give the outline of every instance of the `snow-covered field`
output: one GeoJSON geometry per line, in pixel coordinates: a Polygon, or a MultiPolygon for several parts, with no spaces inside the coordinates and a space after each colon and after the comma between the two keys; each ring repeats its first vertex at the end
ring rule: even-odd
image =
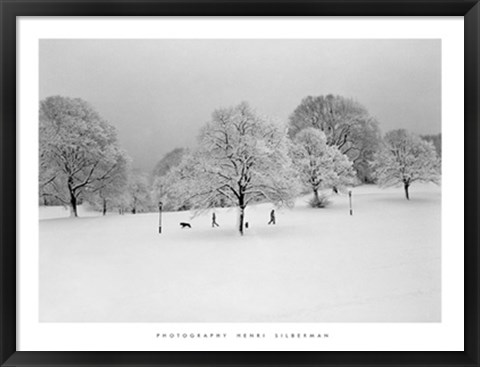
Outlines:
{"type": "Polygon", "coordinates": [[[411,201],[405,200],[402,188],[382,190],[374,186],[364,186],[353,189],[354,215],[349,216],[347,195],[332,196],[333,204],[327,209],[310,209],[306,204],[307,197],[298,199],[294,209],[277,209],[277,225],[267,225],[272,204],[264,204],[248,207],[245,215],[250,227],[242,238],[236,231],[236,209],[220,209],[216,211],[219,228],[210,228],[211,211],[192,219],[191,212],[163,213],[163,234],[158,235],[158,214],[90,216],[81,211],[82,218],[52,218],[69,216],[64,208],[41,208],[40,233],[40,320],[47,322],[371,322],[437,322],[441,320],[441,196],[439,187],[432,185],[413,185],[411,189],[411,201]],[[191,222],[192,229],[180,229],[180,221],[191,222]]]}

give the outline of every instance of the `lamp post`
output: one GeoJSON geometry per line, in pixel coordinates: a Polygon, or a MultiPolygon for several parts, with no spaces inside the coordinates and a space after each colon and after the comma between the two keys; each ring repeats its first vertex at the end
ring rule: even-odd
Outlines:
{"type": "Polygon", "coordinates": [[[162,232],[162,211],[163,203],[161,201],[158,203],[159,209],[159,234],[163,233],[162,232]]]}
{"type": "Polygon", "coordinates": [[[353,215],[352,200],[352,192],[350,189],[348,193],[349,195],[349,199],[350,211],[350,215],[353,215]]]}

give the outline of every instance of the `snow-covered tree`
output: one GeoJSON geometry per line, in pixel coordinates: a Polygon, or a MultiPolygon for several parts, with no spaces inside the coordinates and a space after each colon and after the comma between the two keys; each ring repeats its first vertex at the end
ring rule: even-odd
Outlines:
{"type": "Polygon", "coordinates": [[[176,148],[166,154],[160,160],[156,165],[152,173],[152,177],[160,177],[164,176],[173,168],[179,165],[181,161],[183,156],[187,151],[183,148],[176,148]]]}
{"type": "Polygon", "coordinates": [[[124,159],[119,160],[119,169],[115,170],[112,175],[105,179],[103,182],[93,189],[87,188],[84,195],[87,202],[96,210],[101,210],[103,215],[106,215],[107,211],[119,208],[124,203],[123,194],[128,190],[127,181],[127,166],[128,162],[124,159]]]}
{"type": "Polygon", "coordinates": [[[140,172],[132,171],[130,174],[128,182],[128,207],[132,214],[135,214],[141,212],[147,212],[154,208],[154,203],[151,198],[150,194],[151,190],[146,176],[140,172]]]}
{"type": "Polygon", "coordinates": [[[258,115],[245,102],[234,107],[216,110],[212,116],[212,120],[202,128],[199,138],[199,148],[185,156],[181,164],[168,175],[168,185],[171,195],[177,198],[177,207],[187,205],[194,209],[204,209],[217,206],[222,202],[239,208],[239,232],[243,235],[245,208],[251,203],[262,199],[278,205],[291,205],[296,192],[296,178],[288,153],[288,141],[281,127],[258,115]]]}
{"type": "Polygon", "coordinates": [[[440,133],[436,134],[430,135],[421,135],[420,137],[424,140],[431,142],[434,146],[436,150],[437,156],[438,156],[440,160],[442,156],[442,134],[440,133]]]}
{"type": "Polygon", "coordinates": [[[326,135],[328,145],[335,146],[352,161],[358,177],[363,181],[371,181],[370,163],[373,159],[373,155],[378,148],[380,140],[380,132],[377,121],[369,115],[367,109],[356,101],[340,96],[329,95],[316,97],[310,96],[303,99],[289,118],[289,127],[288,134],[292,138],[303,129],[311,127],[318,129],[326,135]]]}
{"type": "MultiPolygon", "coordinates": [[[[183,202],[183,204],[179,205],[180,201],[178,197],[177,198],[178,190],[174,187],[179,184],[177,183],[178,178],[176,174],[172,174],[173,171],[169,171],[169,173],[163,176],[156,176],[152,184],[151,192],[151,196],[155,203],[162,202],[163,204],[163,210],[167,211],[188,210],[190,207],[187,202],[183,202]]],[[[184,156],[186,157],[188,153],[184,156]]],[[[172,169],[175,170],[176,168],[172,169]]]]}
{"type": "Polygon", "coordinates": [[[337,187],[353,184],[355,179],[355,175],[352,163],[336,146],[328,146],[325,134],[320,130],[313,128],[306,128],[295,135],[291,147],[291,153],[294,165],[298,172],[303,185],[314,191],[314,197],[313,206],[320,201],[319,194],[319,190],[326,188],[337,187]]]}
{"type": "Polygon", "coordinates": [[[409,187],[415,182],[432,182],[438,184],[440,183],[440,163],[434,145],[430,142],[424,140],[417,136],[402,129],[389,132],[385,135],[383,146],[375,156],[374,167],[377,176],[378,182],[382,186],[388,186],[403,185],[405,193],[406,199],[409,200],[409,187]]]}
{"type": "Polygon", "coordinates": [[[70,206],[72,216],[77,216],[77,204],[89,196],[109,185],[115,185],[115,179],[122,176],[122,172],[125,168],[126,154],[119,148],[115,129],[110,125],[86,102],[79,98],[73,99],[54,95],[40,102],[39,125],[39,188],[40,196],[52,197],[66,205],[70,206]]]}
{"type": "Polygon", "coordinates": [[[169,172],[180,164],[184,155],[189,152],[183,148],[176,148],[165,155],[156,165],[152,173],[152,179],[153,177],[151,197],[158,203],[160,200],[163,204],[163,209],[166,211],[178,209],[186,209],[186,207],[178,208],[174,208],[175,201],[169,193],[168,186],[169,185],[167,176],[169,172]]]}
{"type": "Polygon", "coordinates": [[[122,215],[126,213],[129,210],[131,202],[131,196],[128,190],[128,185],[127,183],[127,187],[112,200],[110,200],[110,209],[118,211],[119,214],[122,215]]]}

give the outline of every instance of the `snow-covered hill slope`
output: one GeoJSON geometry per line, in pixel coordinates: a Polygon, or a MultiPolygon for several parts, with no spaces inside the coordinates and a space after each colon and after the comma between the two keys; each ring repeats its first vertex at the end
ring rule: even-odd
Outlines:
{"type": "Polygon", "coordinates": [[[216,209],[218,228],[211,228],[211,211],[194,218],[190,212],[163,213],[163,234],[158,234],[158,214],[116,215],[40,220],[40,321],[82,322],[430,322],[441,321],[441,189],[433,185],[418,185],[411,188],[411,201],[406,201],[401,188],[381,190],[372,185],[353,189],[354,216],[349,216],[348,195],[333,195],[331,208],[313,210],[306,205],[307,197],[298,199],[294,209],[277,209],[277,225],[267,225],[272,204],[262,204],[246,208],[246,217],[249,227],[242,238],[236,230],[237,211],[233,209],[216,209]],[[192,229],[180,229],[180,221],[191,222],[192,229]]]}

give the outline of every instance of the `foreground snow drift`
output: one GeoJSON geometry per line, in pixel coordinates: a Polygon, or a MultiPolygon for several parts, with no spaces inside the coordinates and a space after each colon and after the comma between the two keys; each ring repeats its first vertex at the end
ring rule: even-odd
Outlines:
{"type": "Polygon", "coordinates": [[[372,322],[422,322],[441,321],[441,292],[440,187],[425,185],[411,188],[411,201],[404,200],[401,189],[380,190],[375,187],[360,187],[353,190],[354,216],[348,214],[348,195],[333,196],[333,205],[327,209],[311,209],[306,206],[307,197],[299,199],[295,208],[277,210],[277,225],[267,225],[271,205],[263,204],[246,208],[246,217],[249,227],[242,238],[237,234],[235,209],[220,209],[216,211],[219,228],[211,228],[211,211],[192,219],[190,212],[163,213],[163,234],[158,235],[158,214],[116,215],[40,220],[40,320],[50,322],[372,322]],[[180,221],[191,222],[192,229],[180,229],[180,221]]]}

